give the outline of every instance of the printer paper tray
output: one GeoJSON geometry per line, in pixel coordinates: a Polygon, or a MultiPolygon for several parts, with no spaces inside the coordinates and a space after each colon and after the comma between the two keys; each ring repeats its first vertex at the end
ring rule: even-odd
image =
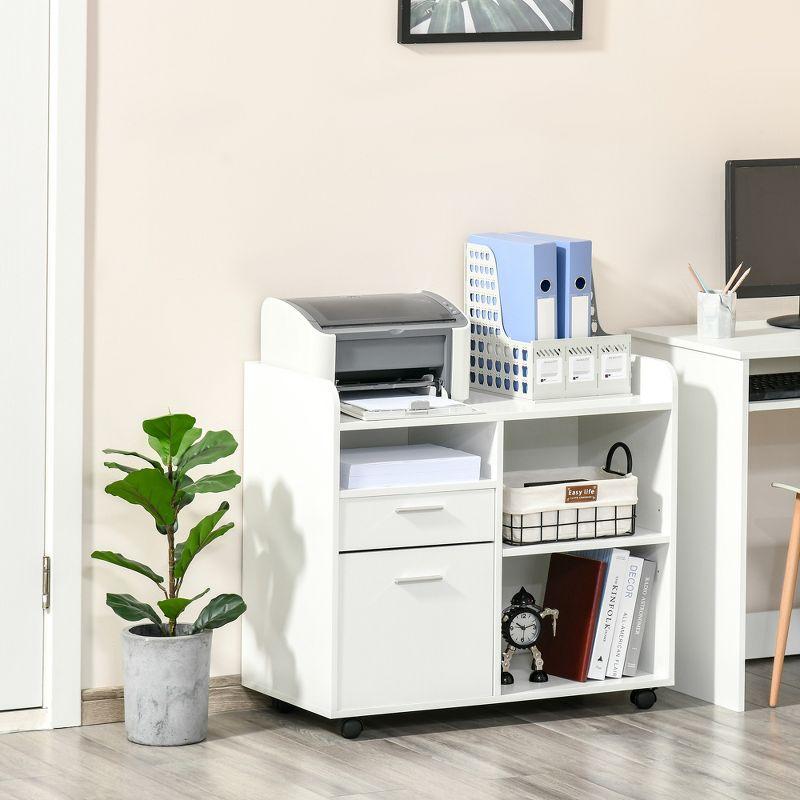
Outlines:
{"type": "Polygon", "coordinates": [[[340,399],[342,413],[364,420],[396,419],[422,417],[447,416],[480,413],[470,406],[444,398],[410,392],[406,393],[379,392],[373,393],[367,392],[340,399]],[[427,407],[420,407],[425,403],[427,407]]]}
{"type": "Polygon", "coordinates": [[[342,402],[341,407],[342,413],[364,420],[377,420],[443,416],[466,415],[482,413],[470,406],[465,405],[451,406],[421,410],[409,410],[399,409],[372,411],[364,409],[342,402]]]}

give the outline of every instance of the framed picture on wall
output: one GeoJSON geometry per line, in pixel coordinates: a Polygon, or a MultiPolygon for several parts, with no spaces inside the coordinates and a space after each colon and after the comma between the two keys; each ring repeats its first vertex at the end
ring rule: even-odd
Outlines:
{"type": "Polygon", "coordinates": [[[449,42],[552,40],[572,40],[582,38],[582,12],[583,0],[399,0],[398,42],[406,44],[449,42]]]}

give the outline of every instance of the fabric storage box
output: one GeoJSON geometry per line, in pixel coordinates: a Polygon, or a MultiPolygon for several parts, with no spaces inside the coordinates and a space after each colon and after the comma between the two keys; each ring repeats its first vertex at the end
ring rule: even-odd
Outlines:
{"type": "Polygon", "coordinates": [[[632,474],[632,460],[629,448],[623,443],[616,443],[609,451],[605,467],[581,467],[546,470],[509,472],[504,475],[503,508],[503,539],[506,544],[523,545],[553,541],[590,539],[630,535],[635,532],[635,525],[638,483],[636,476],[632,474]],[[611,461],[617,449],[623,449],[627,456],[627,468],[624,473],[611,471],[611,461]]]}
{"type": "Polygon", "coordinates": [[[351,489],[412,486],[431,484],[479,481],[481,471],[481,458],[477,455],[442,446],[428,444],[341,449],[340,462],[340,489],[351,489]]]}

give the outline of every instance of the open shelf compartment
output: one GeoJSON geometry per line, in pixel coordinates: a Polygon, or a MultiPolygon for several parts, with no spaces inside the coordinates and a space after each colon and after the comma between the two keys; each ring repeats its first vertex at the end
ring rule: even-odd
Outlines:
{"type": "Polygon", "coordinates": [[[404,446],[418,444],[434,444],[477,455],[481,457],[481,471],[480,480],[466,483],[444,483],[381,487],[365,489],[340,489],[341,498],[406,493],[418,493],[466,489],[496,488],[500,470],[500,425],[492,420],[479,423],[452,424],[437,426],[409,426],[375,429],[340,430],[340,445],[341,449],[387,446],[404,446]]]}
{"type": "MultiPolygon", "coordinates": [[[[513,684],[502,686],[499,681],[499,667],[495,683],[495,694],[507,699],[520,700],[649,688],[671,684],[673,672],[674,606],[674,554],[669,542],[648,545],[634,543],[634,537],[627,537],[628,542],[621,541],[615,546],[629,550],[634,555],[655,561],[657,566],[638,670],[636,676],[598,680],[575,681],[553,675],[544,683],[530,683],[530,655],[526,652],[516,653],[512,660],[511,672],[515,679],[513,684]]],[[[508,605],[511,597],[522,586],[532,593],[539,604],[544,604],[550,553],[537,552],[520,558],[504,559],[502,566],[502,586],[501,607],[508,605]]],[[[506,644],[499,637],[501,651],[506,644]]],[[[543,669],[548,670],[547,659],[543,669]]]]}
{"type": "MultiPolygon", "coordinates": [[[[640,537],[644,545],[670,540],[675,524],[674,498],[675,452],[673,430],[674,422],[672,413],[644,412],[636,415],[599,415],[586,417],[539,420],[513,420],[504,422],[503,471],[551,469],[604,466],[608,450],[617,442],[623,442],[630,447],[633,458],[633,473],[638,479],[635,534],[581,539],[568,539],[520,545],[503,544],[504,557],[514,556],[516,552],[567,552],[575,550],[622,546],[640,537]]],[[[618,452],[612,469],[623,468],[624,456],[618,452]]]]}
{"type": "MultiPolygon", "coordinates": [[[[634,473],[638,478],[636,519],[636,532],[632,535],[542,542],[524,545],[503,544],[497,602],[498,616],[515,592],[523,585],[543,604],[551,553],[572,553],[579,555],[591,550],[618,548],[629,550],[633,554],[656,561],[657,570],[638,671],[636,676],[598,680],[574,681],[552,675],[546,683],[534,684],[529,681],[530,657],[525,653],[517,654],[512,661],[513,685],[501,686],[498,666],[494,687],[496,698],[517,701],[648,688],[673,684],[674,669],[674,545],[676,525],[675,489],[676,467],[674,414],[669,410],[653,409],[634,414],[609,413],[537,420],[508,419],[504,423],[503,472],[603,465],[609,448],[617,442],[623,441],[632,449],[634,473]]],[[[498,633],[497,640],[498,663],[504,644],[498,633]]],[[[613,464],[612,468],[624,468],[624,464],[613,464]]]]}

